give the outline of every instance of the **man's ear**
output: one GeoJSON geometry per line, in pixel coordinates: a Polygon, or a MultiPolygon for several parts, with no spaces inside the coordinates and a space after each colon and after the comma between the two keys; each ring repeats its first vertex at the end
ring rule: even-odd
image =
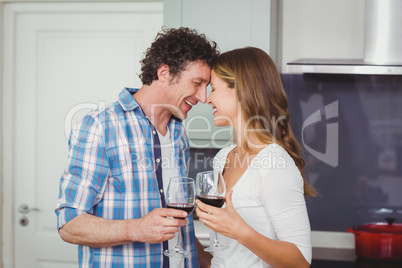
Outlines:
{"type": "Polygon", "coordinates": [[[164,82],[170,82],[172,78],[171,74],[170,73],[170,69],[168,65],[164,64],[163,64],[161,65],[160,65],[157,71],[158,79],[159,81],[164,82]]]}

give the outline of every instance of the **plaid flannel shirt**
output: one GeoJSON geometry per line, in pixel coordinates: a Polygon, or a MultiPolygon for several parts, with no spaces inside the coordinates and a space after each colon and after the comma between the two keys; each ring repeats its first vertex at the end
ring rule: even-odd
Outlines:
{"type": "MultiPolygon", "coordinates": [[[[75,217],[84,213],[90,214],[110,220],[137,219],[143,217],[156,208],[162,207],[165,202],[161,182],[161,178],[157,178],[157,167],[154,149],[159,146],[152,135],[157,135],[154,128],[132,96],[138,89],[125,88],[119,95],[118,101],[101,111],[94,111],[87,115],[73,127],[69,140],[69,161],[60,181],[60,189],[56,212],[59,229],[75,217]]],[[[135,242],[112,247],[96,248],[78,245],[80,267],[169,267],[163,255],[164,243],[156,244],[135,242]]],[[[175,160],[182,176],[186,176],[188,169],[189,152],[188,139],[184,127],[180,121],[172,117],[168,125],[175,153],[175,160]]],[[[184,247],[191,252],[191,256],[186,259],[186,267],[198,267],[193,221],[191,215],[188,219],[189,223],[182,229],[184,247]]]]}

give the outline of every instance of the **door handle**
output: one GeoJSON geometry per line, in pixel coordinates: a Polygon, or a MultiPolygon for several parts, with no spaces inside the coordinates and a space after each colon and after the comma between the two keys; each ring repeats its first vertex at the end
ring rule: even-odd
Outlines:
{"type": "Polygon", "coordinates": [[[23,215],[19,220],[20,225],[23,226],[27,226],[29,222],[29,219],[24,215],[32,211],[39,211],[39,209],[37,208],[28,208],[30,207],[26,204],[21,204],[18,209],[18,212],[22,213],[23,215]]]}
{"type": "Polygon", "coordinates": [[[39,211],[39,209],[37,208],[28,208],[30,207],[26,204],[21,204],[18,209],[18,213],[19,212],[23,214],[26,214],[32,211],[39,211]]]}

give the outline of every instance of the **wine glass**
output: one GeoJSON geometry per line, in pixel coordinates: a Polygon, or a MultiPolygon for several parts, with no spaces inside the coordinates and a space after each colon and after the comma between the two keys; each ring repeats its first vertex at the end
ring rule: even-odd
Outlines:
{"type": "MultiPolygon", "coordinates": [[[[225,183],[223,177],[221,173],[216,171],[207,171],[203,172],[197,173],[196,184],[197,194],[197,198],[204,203],[218,208],[222,207],[225,202],[226,188],[225,183]]],[[[213,244],[203,250],[210,252],[222,250],[229,248],[227,247],[229,246],[221,245],[218,240],[217,234],[218,233],[214,232],[214,240],[213,244]]]]}
{"type": "MultiPolygon", "coordinates": [[[[173,177],[170,178],[166,195],[167,204],[167,208],[170,208],[182,210],[188,213],[188,217],[193,211],[195,206],[195,186],[193,178],[183,177],[173,177]]],[[[181,232],[181,226],[179,226],[178,231],[175,235],[176,243],[175,247],[172,249],[165,250],[164,253],[167,257],[185,258],[189,256],[190,252],[185,250],[180,246],[181,232]]]]}

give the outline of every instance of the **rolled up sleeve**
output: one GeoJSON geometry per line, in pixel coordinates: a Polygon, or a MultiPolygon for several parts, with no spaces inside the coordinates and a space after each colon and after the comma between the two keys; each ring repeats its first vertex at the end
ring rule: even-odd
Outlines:
{"type": "Polygon", "coordinates": [[[95,118],[90,115],[87,115],[73,127],[69,139],[69,152],[68,163],[60,179],[59,194],[55,212],[57,216],[57,225],[58,229],[64,226],[67,222],[84,213],[93,213],[93,208],[101,199],[107,180],[109,169],[109,162],[106,154],[105,143],[101,134],[102,130],[95,118]]]}

